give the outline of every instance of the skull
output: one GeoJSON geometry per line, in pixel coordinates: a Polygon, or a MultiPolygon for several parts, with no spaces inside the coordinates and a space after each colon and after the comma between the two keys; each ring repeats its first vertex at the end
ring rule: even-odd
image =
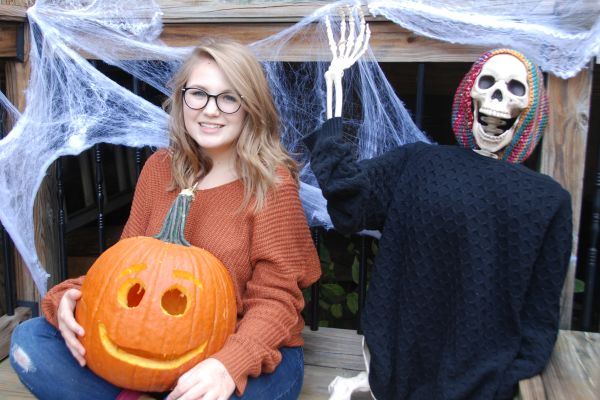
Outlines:
{"type": "Polygon", "coordinates": [[[514,129],[521,113],[529,104],[529,91],[526,66],[515,56],[508,54],[499,54],[490,58],[483,66],[471,90],[471,95],[474,105],[474,110],[472,132],[477,144],[483,152],[497,153],[510,143],[514,134],[514,129]]]}

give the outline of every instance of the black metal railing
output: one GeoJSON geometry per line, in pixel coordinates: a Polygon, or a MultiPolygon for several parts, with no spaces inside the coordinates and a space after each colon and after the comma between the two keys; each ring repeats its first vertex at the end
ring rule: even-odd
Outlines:
{"type": "Polygon", "coordinates": [[[588,255],[586,269],[584,297],[582,315],[582,330],[586,331],[590,331],[594,330],[593,325],[593,312],[594,306],[596,274],[598,259],[598,241],[600,234],[600,148],[597,154],[598,162],[596,169],[594,191],[594,197],[591,222],[589,230],[590,234],[589,241],[590,245],[587,254],[588,255]]]}
{"type": "Polygon", "coordinates": [[[67,265],[66,236],[66,220],[65,197],[63,177],[63,160],[60,158],[55,161],[56,167],[56,178],[58,202],[58,231],[59,239],[58,237],[59,247],[59,275],[60,273],[59,281],[63,281],[67,279],[68,274],[67,265]]]}

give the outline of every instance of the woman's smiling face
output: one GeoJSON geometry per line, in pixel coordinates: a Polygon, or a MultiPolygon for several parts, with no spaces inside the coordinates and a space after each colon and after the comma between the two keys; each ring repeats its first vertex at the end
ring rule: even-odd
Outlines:
{"type": "MultiPolygon", "coordinates": [[[[213,159],[234,152],[234,146],[242,130],[246,114],[242,106],[237,112],[230,114],[224,113],[217,107],[216,98],[210,97],[206,106],[202,109],[196,110],[189,107],[184,103],[183,108],[184,123],[187,132],[202,149],[213,159]]],[[[185,87],[200,89],[211,95],[218,95],[222,93],[230,93],[239,97],[221,69],[213,59],[206,57],[199,58],[188,79],[185,87]]]]}

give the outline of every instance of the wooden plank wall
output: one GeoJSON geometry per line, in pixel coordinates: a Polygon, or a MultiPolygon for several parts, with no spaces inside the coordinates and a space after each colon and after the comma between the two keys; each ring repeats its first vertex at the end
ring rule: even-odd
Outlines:
{"type": "Polygon", "coordinates": [[[590,110],[593,69],[594,65],[591,61],[587,68],[582,70],[575,78],[563,80],[550,75],[548,81],[548,94],[550,102],[550,117],[548,127],[543,139],[542,145],[541,172],[552,176],[570,192],[572,200],[573,218],[573,250],[567,278],[563,291],[561,302],[561,329],[569,329],[571,324],[577,250],[582,198],[586,148],[590,110]]]}
{"type": "MultiPolygon", "coordinates": [[[[164,30],[160,38],[171,46],[191,46],[203,35],[225,35],[246,43],[255,41],[269,36],[284,29],[330,1],[253,1],[225,0],[221,2],[192,0],[157,0],[163,11],[164,30]]],[[[587,126],[590,105],[591,63],[589,68],[584,70],[576,77],[566,80],[550,77],[548,88],[551,99],[551,113],[548,130],[543,141],[541,171],[554,177],[571,193],[575,218],[573,248],[576,249],[581,205],[587,126]]],[[[378,17],[369,19],[372,31],[371,46],[377,59],[383,62],[474,62],[486,48],[450,44],[418,36],[378,17]]],[[[329,51],[325,45],[315,49],[315,43],[322,43],[311,35],[317,34],[312,27],[308,27],[302,40],[295,42],[277,59],[291,61],[307,60],[307,53],[314,60],[329,60],[329,51]]],[[[573,260],[565,289],[563,304],[563,329],[570,326],[575,263],[573,260]]],[[[14,53],[13,30],[7,28],[0,32],[0,56],[14,53]]],[[[27,1],[23,0],[19,5],[4,5],[8,0],[0,0],[0,6],[8,7],[0,10],[0,20],[14,17],[27,1]]],[[[546,0],[549,7],[541,7],[535,12],[550,13],[561,4],[557,0],[546,0]]],[[[589,7],[596,10],[599,3],[595,0],[585,0],[589,7]]]]}

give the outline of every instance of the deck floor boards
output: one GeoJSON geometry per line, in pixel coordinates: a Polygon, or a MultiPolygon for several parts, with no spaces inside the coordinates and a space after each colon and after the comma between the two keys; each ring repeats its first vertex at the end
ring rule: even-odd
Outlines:
{"type": "MultiPolygon", "coordinates": [[[[305,329],[303,334],[306,340],[305,349],[305,377],[300,400],[327,400],[329,396],[327,388],[330,382],[337,376],[350,377],[354,376],[364,369],[364,364],[362,360],[362,337],[352,330],[345,330],[329,328],[321,328],[315,332],[305,329]]],[[[35,399],[22,384],[13,370],[8,359],[0,361],[0,400],[24,400],[35,399]]],[[[352,400],[368,400],[372,397],[367,393],[358,393],[352,396],[352,400]]]]}
{"type": "MultiPolygon", "coordinates": [[[[600,334],[568,331],[561,331],[551,360],[543,374],[521,383],[521,399],[542,399],[549,400],[568,399],[595,400],[600,388],[598,379],[600,375],[600,334]]],[[[327,400],[329,396],[327,389],[330,382],[337,376],[349,377],[354,376],[364,369],[362,358],[361,336],[354,331],[328,328],[322,328],[315,332],[305,329],[305,378],[300,400],[327,400]]],[[[26,400],[34,398],[19,381],[6,358],[0,364],[0,400],[26,400]]],[[[356,393],[351,400],[367,400],[371,398],[368,393],[356,393]]]]}
{"type": "Polygon", "coordinates": [[[560,330],[549,364],[541,374],[533,378],[519,382],[522,400],[560,400],[564,399],[575,400],[595,400],[600,398],[600,333],[560,330]]]}
{"type": "Polygon", "coordinates": [[[20,400],[35,399],[19,380],[17,376],[12,368],[8,359],[4,359],[0,364],[0,399],[5,400],[20,400]]]}

